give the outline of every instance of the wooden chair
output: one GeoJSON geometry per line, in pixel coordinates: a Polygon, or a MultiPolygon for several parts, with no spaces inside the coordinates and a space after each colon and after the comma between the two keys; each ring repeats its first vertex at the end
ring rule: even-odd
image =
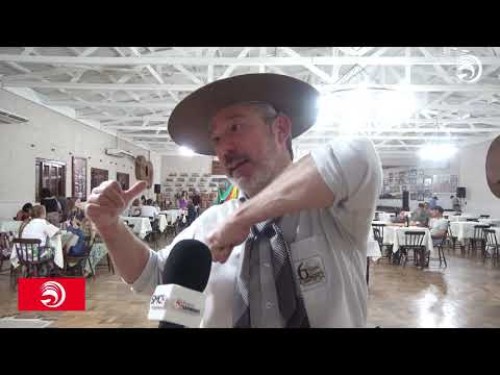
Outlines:
{"type": "Polygon", "coordinates": [[[91,250],[93,246],[95,239],[90,236],[86,236],[84,250],[81,255],[71,255],[68,253],[64,253],[64,274],[67,276],[77,276],[82,277],[84,276],[85,264],[88,263],[93,278],[95,278],[95,271],[93,268],[89,258],[91,250]]]}
{"type": "Polygon", "coordinates": [[[415,262],[417,263],[418,257],[423,268],[424,264],[424,255],[427,248],[423,245],[423,241],[425,236],[425,232],[421,231],[405,231],[404,234],[405,240],[404,244],[400,246],[398,250],[400,253],[400,260],[399,262],[404,268],[408,257],[408,252],[412,249],[415,262]]]}
{"type": "Polygon", "coordinates": [[[383,240],[384,238],[384,229],[386,225],[387,224],[372,224],[372,227],[375,240],[379,243],[380,250],[382,254],[382,256],[386,256],[390,259],[388,260],[391,261],[392,255],[392,245],[388,244],[384,245],[383,240]],[[384,255],[384,246],[386,250],[384,255]]]}
{"type": "Polygon", "coordinates": [[[461,249],[461,247],[458,241],[458,238],[455,236],[453,234],[450,223],[449,222],[448,227],[446,239],[446,243],[448,247],[448,252],[451,248],[452,249],[454,253],[455,250],[457,245],[458,244],[461,249]]]}
{"type": "Polygon", "coordinates": [[[21,275],[24,277],[39,277],[43,268],[47,267],[47,275],[49,275],[55,270],[54,261],[54,252],[52,248],[48,246],[40,246],[42,240],[38,239],[34,239],[14,238],[12,242],[16,250],[21,269],[21,275]]]}
{"type": "Polygon", "coordinates": [[[494,265],[496,265],[498,261],[500,248],[500,244],[498,243],[495,230],[487,228],[483,230],[485,234],[486,241],[485,250],[485,257],[486,255],[487,250],[491,250],[492,252],[492,260],[494,265]]]}
{"type": "Polygon", "coordinates": [[[474,228],[474,233],[473,238],[471,238],[469,242],[468,249],[470,251],[472,246],[472,251],[476,252],[477,250],[481,250],[482,254],[484,255],[486,240],[484,229],[486,229],[490,227],[489,225],[475,225],[474,228]]]}
{"type": "Polygon", "coordinates": [[[8,261],[10,258],[12,250],[12,240],[14,236],[12,232],[0,232],[0,273],[2,270],[4,261],[8,261]]]}
{"type": "MultiPolygon", "coordinates": [[[[448,231],[446,231],[441,241],[437,246],[438,250],[439,264],[440,268],[443,261],[445,265],[445,268],[447,268],[447,263],[443,249],[447,242],[448,231]]],[[[428,266],[430,258],[430,252],[428,252],[427,257],[426,265],[428,266]]]]}

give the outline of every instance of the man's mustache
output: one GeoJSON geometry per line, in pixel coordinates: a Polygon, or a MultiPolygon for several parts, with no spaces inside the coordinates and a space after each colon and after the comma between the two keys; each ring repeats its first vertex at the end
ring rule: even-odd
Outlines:
{"type": "Polygon", "coordinates": [[[244,154],[230,154],[232,155],[227,155],[223,157],[223,163],[226,168],[230,169],[241,162],[249,159],[248,155],[244,154]]]}

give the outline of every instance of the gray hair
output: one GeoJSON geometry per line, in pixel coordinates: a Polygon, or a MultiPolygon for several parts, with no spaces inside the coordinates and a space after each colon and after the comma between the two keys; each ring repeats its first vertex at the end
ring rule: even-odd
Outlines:
{"type": "MultiPolygon", "coordinates": [[[[266,102],[254,101],[245,102],[240,104],[248,105],[258,110],[265,123],[271,126],[275,119],[282,113],[276,110],[274,106],[266,102]]],[[[287,149],[289,153],[292,161],[294,157],[292,145],[292,139],[291,135],[287,138],[286,143],[287,149]]]]}

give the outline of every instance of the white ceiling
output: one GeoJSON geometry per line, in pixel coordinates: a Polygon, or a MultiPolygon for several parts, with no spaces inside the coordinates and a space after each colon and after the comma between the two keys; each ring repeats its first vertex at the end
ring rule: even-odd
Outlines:
{"type": "MultiPolygon", "coordinates": [[[[46,105],[66,112],[90,125],[119,136],[147,149],[170,155],[177,154],[178,148],[169,138],[166,127],[169,114],[177,102],[197,88],[209,82],[226,77],[252,72],[270,72],[290,75],[309,82],[326,95],[344,99],[357,88],[365,86],[372,97],[395,92],[398,97],[413,94],[416,106],[413,112],[401,115],[390,121],[385,120],[386,112],[376,116],[360,102],[333,112],[326,122],[317,124],[293,143],[298,155],[336,136],[366,135],[372,139],[383,158],[411,157],[425,143],[450,142],[460,147],[493,138],[500,133],[500,47],[463,47],[459,48],[437,47],[293,47],[185,47],[0,47],[0,87],[17,92],[31,92],[31,97],[46,105]],[[345,123],[339,115],[345,109],[372,120],[357,128],[345,123]]],[[[389,102],[388,115],[397,113],[401,106],[400,101],[389,102]]],[[[384,111],[377,107],[374,111],[384,111]]]]}

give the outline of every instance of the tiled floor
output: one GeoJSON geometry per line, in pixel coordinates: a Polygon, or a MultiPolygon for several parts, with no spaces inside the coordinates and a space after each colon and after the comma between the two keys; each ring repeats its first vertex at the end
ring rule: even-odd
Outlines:
{"type": "MultiPolygon", "coordinates": [[[[481,259],[448,254],[448,269],[440,269],[438,261],[432,261],[429,269],[424,271],[417,269],[412,265],[408,265],[404,268],[388,264],[385,259],[372,268],[370,290],[368,327],[500,327],[500,266],[493,268],[489,261],[483,263],[481,259]]],[[[156,323],[147,321],[149,296],[134,295],[120,280],[118,276],[109,274],[105,267],[98,271],[97,280],[88,279],[87,284],[87,312],[31,313],[17,313],[17,294],[9,288],[8,276],[0,276],[0,317],[15,316],[22,318],[41,318],[55,321],[50,327],[89,327],[104,328],[127,327],[157,327],[156,323]]]]}

